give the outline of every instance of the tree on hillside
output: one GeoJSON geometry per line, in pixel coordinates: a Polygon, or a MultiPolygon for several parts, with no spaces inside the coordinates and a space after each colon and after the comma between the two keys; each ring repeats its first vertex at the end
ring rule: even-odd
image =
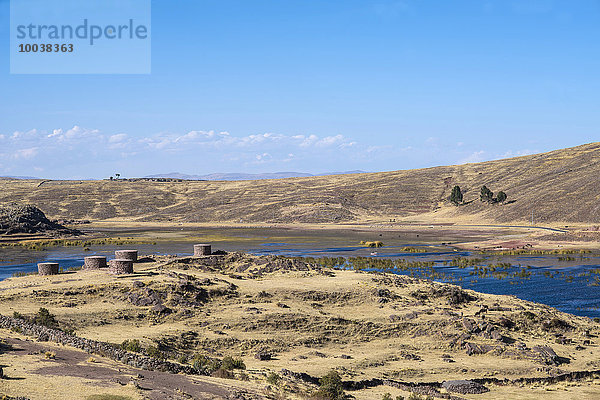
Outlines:
{"type": "Polygon", "coordinates": [[[506,201],[507,197],[506,193],[502,191],[499,191],[497,195],[497,199],[496,200],[501,203],[504,203],[506,201]]]}
{"type": "Polygon", "coordinates": [[[331,400],[341,400],[345,398],[341,377],[335,370],[331,370],[329,373],[319,379],[320,387],[319,389],[312,398],[316,399],[331,400]]]}
{"type": "Polygon", "coordinates": [[[458,206],[463,200],[463,195],[461,190],[459,186],[455,185],[452,190],[450,197],[450,201],[454,204],[458,206]]]}
{"type": "Polygon", "coordinates": [[[490,203],[493,201],[493,192],[484,185],[481,188],[480,200],[483,201],[490,203]]]}

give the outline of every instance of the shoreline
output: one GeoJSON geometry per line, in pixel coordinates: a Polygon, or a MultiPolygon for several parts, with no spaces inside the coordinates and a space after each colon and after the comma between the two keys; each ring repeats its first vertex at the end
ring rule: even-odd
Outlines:
{"type": "Polygon", "coordinates": [[[410,223],[402,222],[391,223],[387,222],[327,224],[291,223],[260,223],[244,224],[229,222],[189,223],[121,221],[95,221],[85,224],[69,225],[82,231],[84,235],[53,237],[51,235],[35,234],[0,235],[0,246],[4,243],[33,241],[61,240],[90,240],[102,238],[115,238],[128,234],[148,234],[139,236],[149,240],[156,239],[151,234],[160,232],[167,233],[180,232],[192,238],[194,229],[219,230],[231,229],[236,230],[278,230],[319,234],[323,232],[338,232],[393,233],[450,235],[459,238],[472,239],[474,235],[478,240],[468,240],[452,243],[452,247],[462,250],[477,251],[482,249],[489,250],[496,248],[503,250],[513,250],[519,248],[530,248],[534,250],[569,249],[600,249],[600,232],[584,229],[588,225],[576,226],[563,225],[561,230],[558,225],[540,226],[485,224],[460,224],[448,222],[414,222],[410,223]],[[581,233],[597,235],[597,239],[575,240],[581,233]],[[560,235],[570,235],[569,240],[562,239],[560,235]]]}
{"type": "MultiPolygon", "coordinates": [[[[275,257],[230,254],[225,256],[187,257],[157,256],[152,260],[135,264],[133,275],[113,276],[101,270],[81,271],[53,276],[25,276],[0,282],[0,299],[6,307],[2,314],[6,316],[14,312],[31,319],[40,306],[49,309],[62,328],[77,332],[74,338],[60,334],[60,342],[76,342],[85,349],[104,343],[117,345],[138,338],[143,351],[125,354],[119,349],[115,362],[124,359],[131,366],[151,369],[150,348],[157,347],[176,368],[192,369],[194,354],[203,354],[219,360],[229,356],[242,359],[247,369],[235,373],[234,380],[219,380],[224,384],[238,385],[244,382],[243,374],[250,376],[249,389],[261,391],[270,373],[277,373],[299,398],[315,390],[314,380],[336,367],[345,382],[405,382],[405,386],[376,385],[347,390],[359,400],[380,398],[383,390],[406,396],[413,390],[437,381],[428,390],[439,391],[439,382],[450,380],[470,380],[484,384],[489,391],[484,398],[496,399],[507,398],[507,393],[535,396],[549,393],[528,384],[535,382],[560,390],[562,377],[572,377],[580,384],[577,390],[600,390],[586,379],[598,370],[597,356],[600,348],[596,343],[600,326],[588,318],[565,313],[544,305],[504,295],[494,295],[461,288],[455,285],[380,272],[335,270],[297,260],[282,260],[275,257]],[[164,348],[158,347],[159,343],[170,344],[164,348]]],[[[23,355],[15,352],[3,362],[6,376],[24,378],[19,381],[7,381],[9,394],[36,392],[37,369],[23,369],[26,363],[59,364],[61,352],[56,351],[58,361],[43,361],[44,354],[23,355]]],[[[79,356],[79,365],[61,366],[60,373],[94,366],[95,361],[85,361],[85,356],[79,356]]],[[[81,391],[91,386],[86,379],[74,379],[73,383],[81,391]]],[[[31,329],[15,320],[3,318],[19,329],[31,329]]],[[[11,338],[20,336],[4,330],[2,334],[11,338]]],[[[40,330],[42,334],[52,336],[60,333],[40,330]]]]}

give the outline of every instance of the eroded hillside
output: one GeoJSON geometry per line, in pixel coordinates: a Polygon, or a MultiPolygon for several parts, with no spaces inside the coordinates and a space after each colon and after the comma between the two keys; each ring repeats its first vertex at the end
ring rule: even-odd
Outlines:
{"type": "Polygon", "coordinates": [[[566,222],[600,223],[600,195],[597,190],[600,174],[600,142],[541,154],[482,163],[390,172],[273,180],[226,182],[202,181],[166,182],[132,181],[60,181],[0,180],[0,202],[34,203],[52,218],[73,219],[184,222],[226,222],[241,223],[256,222],[307,223],[360,222],[401,218],[461,220],[466,219],[501,223],[530,221],[532,210],[538,223],[566,222]],[[504,191],[508,196],[506,204],[489,204],[478,201],[481,185],[487,185],[493,192],[504,191]],[[448,200],[454,184],[463,188],[465,204],[455,208],[448,200]]]}

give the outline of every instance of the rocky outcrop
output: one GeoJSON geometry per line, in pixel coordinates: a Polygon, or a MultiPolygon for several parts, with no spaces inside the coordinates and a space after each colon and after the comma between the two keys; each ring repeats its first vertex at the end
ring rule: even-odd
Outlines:
{"type": "Polygon", "coordinates": [[[25,233],[31,234],[34,233],[41,233],[52,232],[61,234],[72,235],[80,234],[79,231],[67,228],[55,222],[49,220],[41,210],[32,205],[27,205],[9,204],[7,205],[0,205],[0,234],[3,235],[25,233]]]}

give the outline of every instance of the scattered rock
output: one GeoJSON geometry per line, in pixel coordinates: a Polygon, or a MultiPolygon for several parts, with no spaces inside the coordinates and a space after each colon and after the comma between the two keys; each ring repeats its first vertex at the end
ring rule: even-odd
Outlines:
{"type": "Polygon", "coordinates": [[[272,359],[272,355],[270,352],[264,351],[260,351],[255,354],[255,359],[262,361],[267,361],[272,359]]]}
{"type": "Polygon", "coordinates": [[[452,380],[448,381],[444,381],[441,386],[448,391],[461,394],[480,394],[490,391],[486,387],[476,382],[468,380],[452,380]]]}
{"type": "Polygon", "coordinates": [[[151,308],[152,311],[158,314],[168,314],[172,312],[172,310],[161,303],[159,303],[151,308]]]}
{"type": "Polygon", "coordinates": [[[469,356],[473,355],[484,354],[492,350],[493,349],[491,346],[487,345],[480,345],[472,343],[467,342],[465,345],[466,352],[469,356]]]}

